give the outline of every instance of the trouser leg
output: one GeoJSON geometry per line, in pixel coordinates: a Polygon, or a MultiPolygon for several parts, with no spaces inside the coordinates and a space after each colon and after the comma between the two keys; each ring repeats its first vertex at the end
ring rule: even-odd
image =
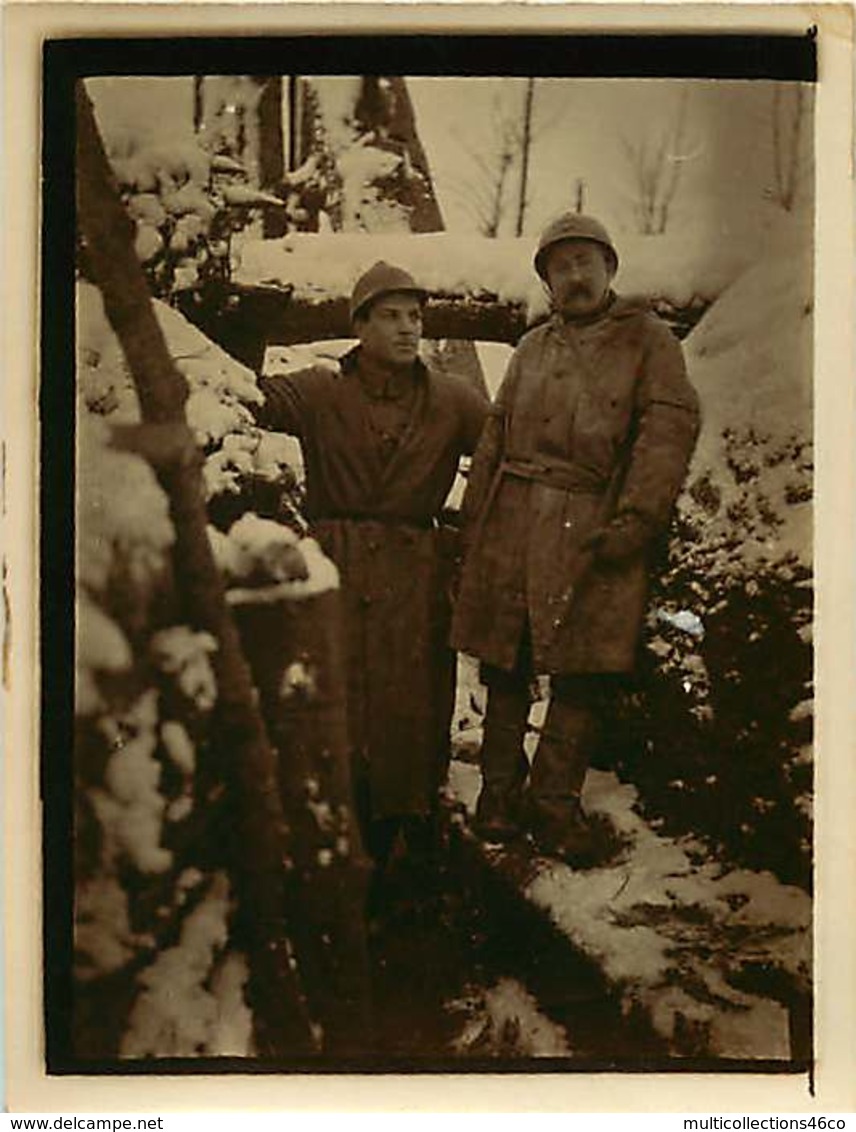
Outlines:
{"type": "Polygon", "coordinates": [[[533,830],[539,842],[548,851],[555,849],[563,856],[584,855],[592,849],[591,833],[581,807],[580,797],[585,777],[597,738],[598,720],[594,689],[590,680],[567,678],[554,679],[549,708],[533,763],[530,781],[530,796],[533,830]]]}
{"type": "Polygon", "coordinates": [[[500,838],[517,833],[521,792],[528,775],[529,765],[523,747],[530,707],[528,676],[523,665],[519,665],[512,673],[486,666],[482,666],[482,677],[488,689],[481,753],[482,788],[477,805],[477,823],[484,835],[500,838]]]}

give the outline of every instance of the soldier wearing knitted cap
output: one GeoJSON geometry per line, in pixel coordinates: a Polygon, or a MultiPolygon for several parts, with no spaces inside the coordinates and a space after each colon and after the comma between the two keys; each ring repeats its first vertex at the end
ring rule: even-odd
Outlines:
{"type": "Polygon", "coordinates": [[[448,647],[450,574],[455,560],[449,531],[440,529],[438,519],[462,458],[474,452],[488,409],[484,398],[460,378],[429,370],[418,356],[426,291],[404,269],[379,261],[357,280],[350,299],[351,322],[359,344],[341,359],[339,373],[320,366],[259,381],[266,400],[258,415],[262,426],[290,433],[300,438],[306,469],[306,511],[313,533],[340,570],[348,654],[347,708],[356,800],[366,847],[382,867],[401,829],[411,854],[430,855],[437,796],[446,770],[454,685],[453,655],[448,647]]]}
{"type": "Polygon", "coordinates": [[[687,378],[680,344],[644,302],[619,297],[612,288],[619,257],[605,226],[592,217],[567,212],[544,228],[533,263],[549,294],[553,312],[548,321],[525,334],[514,353],[475,456],[463,504],[466,556],[453,622],[452,645],[479,658],[488,693],[481,758],[482,787],[477,806],[476,831],[487,840],[510,840],[528,829],[542,851],[581,866],[597,858],[597,839],[582,807],[581,795],[601,716],[616,678],[632,671],[645,608],[651,549],[666,527],[694,447],[699,427],[698,399],[687,378]],[[550,676],[551,700],[531,769],[523,748],[530,705],[529,689],[534,675],[550,676]]]}

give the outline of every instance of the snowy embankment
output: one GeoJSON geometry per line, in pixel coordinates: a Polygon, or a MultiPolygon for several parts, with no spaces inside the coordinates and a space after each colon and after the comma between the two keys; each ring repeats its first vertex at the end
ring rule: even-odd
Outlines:
{"type": "Polygon", "coordinates": [[[752,265],[721,295],[683,344],[691,378],[699,393],[703,410],[703,428],[691,471],[694,479],[708,474],[720,495],[720,508],[714,522],[727,529],[729,506],[746,500],[748,484],[756,513],[739,552],[743,558],[782,557],[790,552],[811,567],[811,506],[804,483],[811,469],[813,280],[808,245],[797,223],[781,230],[781,239],[769,252],[752,265]]]}
{"type": "MultiPolygon", "coordinates": [[[[659,836],[637,815],[635,789],[608,772],[589,771],[583,798],[588,813],[606,818],[622,843],[617,855],[601,866],[579,871],[547,858],[533,856],[520,895],[541,911],[567,938],[570,945],[597,964],[621,1001],[623,1011],[640,1010],[674,1054],[753,1059],[786,1059],[791,1057],[788,1009],[778,1001],[740,988],[755,973],[780,977],[794,996],[809,992],[811,963],[811,899],[801,889],[780,884],[771,874],[726,868],[709,858],[703,846],[691,839],[659,836]]],[[[478,770],[466,762],[452,760],[449,788],[453,799],[473,814],[480,781],[478,770]]],[[[514,877],[519,876],[519,850],[485,845],[482,850],[487,866],[514,877]]],[[[550,1056],[551,1049],[537,1049],[534,1056],[550,1056]]]]}
{"type": "MultiPolygon", "coordinates": [[[[608,772],[590,771],[582,800],[589,813],[606,817],[625,844],[617,857],[601,867],[578,871],[546,858],[534,858],[530,877],[521,893],[564,933],[572,946],[597,963],[627,1011],[641,1009],[675,1054],[754,1059],[788,1059],[790,1055],[788,1009],[773,999],[738,989],[747,977],[760,971],[784,975],[792,993],[808,993],[810,977],[811,900],[801,889],[780,884],[771,874],[725,868],[706,858],[704,848],[688,838],[674,839],[655,834],[633,809],[637,791],[608,772]]],[[[479,784],[478,770],[467,764],[453,761],[450,778],[452,795],[473,813],[479,784]]],[[[483,851],[489,866],[502,871],[510,850],[488,845],[483,851]]]]}

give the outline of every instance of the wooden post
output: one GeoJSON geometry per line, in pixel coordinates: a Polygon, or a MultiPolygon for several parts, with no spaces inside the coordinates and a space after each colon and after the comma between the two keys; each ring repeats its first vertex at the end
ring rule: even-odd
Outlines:
{"type": "Polygon", "coordinates": [[[282,593],[283,587],[234,590],[229,595],[260,696],[260,706],[273,741],[280,753],[279,774],[285,816],[292,833],[288,875],[289,905],[302,910],[291,929],[313,1017],[321,1026],[323,1055],[357,1057],[370,1052],[369,985],[365,903],[370,866],[363,852],[352,806],[346,707],[346,675],[339,590],[332,590],[295,601],[282,593]]]}

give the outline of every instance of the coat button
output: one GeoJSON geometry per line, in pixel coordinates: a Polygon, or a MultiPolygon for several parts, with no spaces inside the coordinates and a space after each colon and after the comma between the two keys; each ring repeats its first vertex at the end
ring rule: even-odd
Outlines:
{"type": "Polygon", "coordinates": [[[361,596],[361,604],[366,607],[372,604],[372,597],[366,593],[361,596]]]}
{"type": "Polygon", "coordinates": [[[569,519],[564,521],[563,525],[564,529],[571,529],[573,525],[573,521],[569,519]]]}
{"type": "Polygon", "coordinates": [[[557,617],[553,620],[552,624],[553,628],[557,629],[561,627],[562,623],[562,619],[557,617]]]}

